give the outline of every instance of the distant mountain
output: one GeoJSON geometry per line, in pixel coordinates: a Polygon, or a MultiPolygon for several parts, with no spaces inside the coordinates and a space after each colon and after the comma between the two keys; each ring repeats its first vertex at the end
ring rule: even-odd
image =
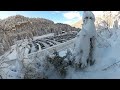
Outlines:
{"type": "Polygon", "coordinates": [[[82,28],[82,22],[83,24],[82,20],[79,20],[79,21],[75,23],[72,25],[71,26],[78,28],[82,28]]]}

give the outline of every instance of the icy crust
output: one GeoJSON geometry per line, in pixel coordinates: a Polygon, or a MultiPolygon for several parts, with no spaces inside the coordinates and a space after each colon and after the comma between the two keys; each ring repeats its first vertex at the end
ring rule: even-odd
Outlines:
{"type": "Polygon", "coordinates": [[[96,36],[96,31],[94,23],[94,19],[95,19],[93,13],[88,11],[85,11],[83,15],[83,19],[85,22],[83,24],[82,30],[79,32],[75,40],[75,47],[73,53],[74,51],[73,55],[74,54],[73,56],[75,60],[75,64],[81,64],[81,68],[83,68],[87,66],[87,61],[89,57],[90,49],[90,38],[95,38],[96,36]],[[92,17],[93,19],[91,19],[92,17]]]}

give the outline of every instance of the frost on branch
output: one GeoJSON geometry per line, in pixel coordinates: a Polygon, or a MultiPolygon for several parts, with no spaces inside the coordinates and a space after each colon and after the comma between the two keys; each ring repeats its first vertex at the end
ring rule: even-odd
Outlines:
{"type": "Polygon", "coordinates": [[[116,20],[115,19],[113,27],[116,29],[118,29],[118,21],[116,20]]]}
{"type": "Polygon", "coordinates": [[[83,16],[83,25],[82,29],[78,34],[76,37],[76,38],[73,54],[73,58],[75,67],[79,68],[83,68],[87,66],[88,64],[92,65],[94,63],[93,56],[93,52],[94,46],[93,46],[95,42],[94,42],[96,35],[96,31],[94,23],[95,21],[95,17],[93,13],[89,11],[84,11],[83,16]]]}

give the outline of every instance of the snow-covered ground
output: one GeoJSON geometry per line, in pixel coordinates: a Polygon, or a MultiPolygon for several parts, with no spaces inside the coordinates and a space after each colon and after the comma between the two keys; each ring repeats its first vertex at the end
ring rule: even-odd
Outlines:
{"type": "MultiPolygon", "coordinates": [[[[111,28],[110,33],[106,30],[107,31],[103,30],[100,34],[100,32],[97,32],[98,35],[97,35],[95,52],[94,57],[96,61],[94,65],[90,66],[89,66],[83,70],[79,70],[77,71],[73,68],[69,68],[68,72],[66,73],[68,73],[66,77],[66,79],[120,79],[120,61],[119,63],[120,59],[120,29],[112,29],[111,28]]],[[[15,49],[15,45],[11,47],[13,48],[11,49],[14,49],[10,55],[9,52],[6,52],[5,54],[7,57],[6,58],[11,61],[16,59],[17,57],[15,49]]],[[[68,46],[67,47],[66,49],[63,50],[62,48],[61,51],[60,50],[59,54],[61,57],[66,55],[67,52],[67,48],[69,48],[72,50],[73,50],[72,45],[72,44],[68,46]]],[[[6,69],[2,69],[5,71],[3,72],[8,72],[10,70],[6,69]]],[[[1,66],[8,66],[8,63],[3,63],[5,64],[1,66]]],[[[5,79],[5,75],[2,73],[2,74],[4,77],[5,79]]],[[[57,47],[61,47],[61,48],[63,47],[59,46],[57,47]]],[[[53,48],[51,47],[50,47],[51,49],[53,48]]],[[[55,47],[54,45],[53,47],[55,47]]],[[[63,48],[65,48],[64,46],[63,48]]],[[[45,51],[44,49],[43,51],[45,51]]],[[[2,72],[4,71],[0,71],[2,72]]]]}
{"type": "MultiPolygon", "coordinates": [[[[79,64],[82,56],[84,60],[83,64],[88,58],[88,54],[85,58],[87,59],[84,59],[83,55],[79,56],[81,51],[82,50],[86,52],[90,55],[90,52],[88,47],[90,47],[90,42],[87,41],[89,41],[91,37],[96,36],[95,41],[93,53],[93,58],[95,61],[95,63],[91,66],[88,65],[86,68],[82,69],[77,69],[77,70],[69,65],[67,70],[67,74],[65,78],[66,79],[120,79],[120,29],[115,28],[115,27],[108,30],[103,28],[98,30],[97,30],[94,34],[92,30],[96,28],[91,27],[95,24],[92,22],[96,20],[95,19],[92,14],[91,13],[89,18],[89,14],[88,12],[87,14],[83,16],[84,21],[82,34],[80,33],[78,34],[76,38],[69,40],[63,43],[56,43],[58,44],[50,47],[46,45],[44,46],[48,47],[42,50],[35,51],[36,48],[35,47],[32,42],[33,47],[31,49],[32,53],[28,54],[29,50],[30,47],[26,48],[26,47],[28,43],[26,39],[24,41],[20,40],[21,46],[20,46],[17,44],[13,45],[10,50],[0,57],[0,76],[1,74],[2,78],[9,79],[15,79],[19,78],[24,75],[22,70],[21,69],[23,65],[21,64],[24,64],[24,68],[31,64],[33,65],[33,67],[37,67],[38,65],[37,71],[41,73],[41,74],[45,73],[50,76],[47,77],[54,79],[59,79],[59,76],[53,68],[53,66],[49,66],[48,64],[49,69],[47,72],[45,66],[46,64],[46,56],[53,53],[55,48],[59,53],[59,57],[60,55],[62,57],[66,55],[67,51],[68,50],[72,51],[73,56],[75,51],[77,53],[74,55],[78,56],[78,62],[79,64]],[[80,38],[83,36],[87,36],[85,40],[85,38],[80,38]],[[76,49],[73,45],[78,46],[76,49]],[[85,48],[87,47],[88,49],[85,48]],[[86,24],[86,28],[85,26],[86,24]],[[76,39],[77,37],[77,41],[76,39]]],[[[51,33],[46,35],[35,37],[33,37],[33,40],[41,39],[42,38],[54,36],[54,33],[51,33]]],[[[86,53],[83,54],[86,55],[86,53]]]]}
{"type": "MultiPolygon", "coordinates": [[[[68,74],[66,78],[73,79],[120,79],[120,29],[114,29],[110,30],[111,31],[109,32],[113,34],[112,35],[110,38],[108,38],[106,33],[105,36],[102,36],[101,34],[101,37],[98,36],[96,41],[97,45],[96,43],[95,53],[94,57],[96,61],[94,65],[93,66],[89,66],[83,70],[77,71],[76,71],[72,68],[71,67],[68,71],[68,74]],[[102,46],[100,47],[99,48],[99,43],[102,46]]],[[[108,32],[107,30],[106,32],[108,32]]],[[[105,33],[104,31],[103,33],[105,33]]]]}
{"type": "Polygon", "coordinates": [[[48,34],[40,36],[33,37],[33,40],[39,39],[47,37],[54,36],[54,33],[49,33],[51,34],[48,34]]]}

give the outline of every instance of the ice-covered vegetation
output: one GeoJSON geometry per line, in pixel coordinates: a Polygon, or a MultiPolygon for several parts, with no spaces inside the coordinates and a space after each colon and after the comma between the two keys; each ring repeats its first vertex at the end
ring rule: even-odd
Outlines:
{"type": "MultiPolygon", "coordinates": [[[[112,79],[120,78],[120,53],[119,55],[120,49],[120,28],[118,27],[118,23],[117,19],[115,20],[112,28],[105,28],[109,26],[108,24],[106,27],[105,21],[102,27],[95,27],[95,17],[93,13],[89,11],[85,11],[83,15],[83,25],[81,31],[77,32],[65,33],[54,36],[54,34],[51,34],[38,37],[34,37],[33,40],[29,38],[23,39],[25,40],[14,41],[14,45],[10,47],[10,49],[9,50],[5,52],[5,54],[0,56],[0,78],[3,79],[92,79],[97,79],[95,78],[102,79],[106,78],[104,79],[114,78],[112,79]]],[[[2,48],[2,44],[0,44],[1,45],[0,49],[2,52],[3,46],[2,48]]]]}

